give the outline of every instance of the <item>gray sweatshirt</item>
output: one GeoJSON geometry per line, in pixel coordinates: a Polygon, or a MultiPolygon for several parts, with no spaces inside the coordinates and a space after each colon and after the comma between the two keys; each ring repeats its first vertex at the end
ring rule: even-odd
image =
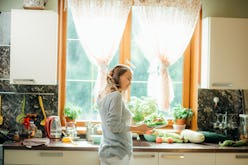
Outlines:
{"type": "Polygon", "coordinates": [[[107,95],[103,98],[102,99],[98,99],[97,102],[101,119],[101,124],[102,128],[103,136],[99,149],[99,156],[105,158],[109,158],[115,156],[119,156],[117,157],[122,158],[126,155],[131,156],[132,152],[132,138],[130,130],[131,117],[131,113],[130,112],[126,107],[122,99],[121,93],[117,91],[116,91],[107,95]]]}

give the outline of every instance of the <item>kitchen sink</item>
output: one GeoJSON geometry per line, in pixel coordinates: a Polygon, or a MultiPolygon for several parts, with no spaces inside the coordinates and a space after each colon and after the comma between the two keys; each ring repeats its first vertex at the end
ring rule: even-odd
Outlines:
{"type": "Polygon", "coordinates": [[[147,146],[151,146],[151,143],[144,141],[140,140],[142,141],[133,140],[133,146],[142,146],[140,147],[144,146],[143,147],[147,146]]]}

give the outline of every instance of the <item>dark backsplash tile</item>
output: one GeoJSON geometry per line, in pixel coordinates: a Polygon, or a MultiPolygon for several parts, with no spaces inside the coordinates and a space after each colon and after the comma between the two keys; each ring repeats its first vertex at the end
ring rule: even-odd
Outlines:
{"type": "Polygon", "coordinates": [[[10,60],[9,56],[10,52],[10,47],[8,46],[0,46],[0,78],[9,78],[9,72],[10,60]]]}
{"type": "Polygon", "coordinates": [[[233,139],[239,139],[239,120],[240,122],[239,114],[245,113],[245,102],[248,98],[244,96],[245,90],[229,90],[207,89],[199,89],[198,92],[198,126],[199,130],[216,132],[219,133],[224,134],[228,136],[233,139]],[[225,125],[219,125],[221,124],[217,122],[217,118],[221,123],[225,118],[226,116],[226,120],[222,122],[225,125]],[[217,96],[218,100],[217,105],[214,101],[215,96],[216,98],[217,96]]]}

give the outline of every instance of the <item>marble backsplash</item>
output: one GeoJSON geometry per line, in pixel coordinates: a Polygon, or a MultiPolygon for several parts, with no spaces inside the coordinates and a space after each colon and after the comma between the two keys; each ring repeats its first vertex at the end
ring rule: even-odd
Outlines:
{"type": "Polygon", "coordinates": [[[216,89],[199,89],[198,92],[198,126],[199,130],[206,131],[210,131],[223,134],[233,139],[239,139],[239,134],[240,119],[239,115],[244,113],[248,114],[248,90],[226,90],[220,89],[222,90],[216,89]]]}
{"type": "Polygon", "coordinates": [[[42,112],[38,100],[38,96],[40,95],[42,96],[45,109],[47,116],[54,115],[58,115],[58,86],[56,85],[47,86],[43,85],[14,85],[9,83],[10,61],[10,12],[1,12],[0,15],[0,93],[2,102],[1,107],[3,117],[3,123],[0,127],[0,129],[8,130],[11,133],[17,131],[21,134],[23,130],[24,126],[16,121],[16,117],[21,113],[22,105],[22,101],[24,96],[26,97],[25,108],[25,114],[37,114],[37,119],[36,117],[35,123],[38,129],[42,130],[44,136],[44,127],[40,125],[40,122],[43,118],[42,112]]]}

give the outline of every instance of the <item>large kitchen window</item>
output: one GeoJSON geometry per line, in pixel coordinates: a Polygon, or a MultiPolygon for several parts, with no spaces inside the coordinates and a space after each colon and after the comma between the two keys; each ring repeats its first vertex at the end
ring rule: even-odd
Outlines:
{"type": "MultiPolygon", "coordinates": [[[[69,2],[67,9],[66,15],[62,16],[66,22],[67,34],[66,35],[66,53],[64,61],[66,61],[66,73],[65,80],[60,80],[65,82],[65,97],[63,105],[71,103],[81,108],[82,112],[78,120],[99,120],[97,109],[95,105],[94,92],[94,88],[97,77],[97,68],[89,59],[84,48],[80,42],[79,35],[78,37],[69,2]]],[[[134,72],[134,73],[131,87],[129,97],[135,96],[138,97],[147,96],[148,92],[147,89],[149,73],[149,68],[150,64],[147,58],[145,58],[144,52],[136,41],[135,36],[139,30],[140,26],[136,17],[135,16],[135,11],[132,10],[129,15],[119,47],[115,52],[113,57],[108,67],[108,70],[119,63],[129,64],[134,72]],[[122,53],[127,52],[129,53],[122,53]]],[[[191,40],[197,39],[197,43],[196,41],[190,43],[185,52],[174,64],[169,66],[168,70],[173,83],[174,98],[170,103],[170,108],[180,103],[190,107],[194,106],[193,100],[194,102],[196,92],[191,85],[197,86],[198,67],[198,58],[194,58],[194,56],[199,56],[199,25],[196,37],[191,40]],[[191,82],[193,79],[194,83],[191,82]]],[[[97,44],[95,48],[97,49],[97,44]]]]}
{"type": "MultiPolygon", "coordinates": [[[[97,112],[95,106],[93,91],[97,76],[97,67],[90,62],[78,37],[73,20],[71,11],[69,6],[68,15],[68,22],[67,45],[67,58],[66,81],[66,103],[71,103],[78,106],[82,108],[82,113],[79,119],[86,120],[93,119],[97,119],[97,112]]],[[[133,79],[131,87],[131,97],[134,96],[138,97],[147,96],[147,84],[149,64],[147,60],[144,57],[143,53],[140,49],[137,44],[134,40],[135,31],[133,30],[131,34],[131,54],[130,59],[125,59],[126,62],[131,64],[131,67],[134,72],[133,79]]],[[[169,69],[169,71],[172,76],[173,84],[175,91],[176,96],[171,104],[171,108],[182,101],[182,80],[183,56],[173,65],[169,69]]],[[[118,49],[109,66],[111,69],[116,64],[120,63],[120,53],[118,49]]],[[[136,19],[132,19],[132,29],[139,28],[136,19]]]]}

